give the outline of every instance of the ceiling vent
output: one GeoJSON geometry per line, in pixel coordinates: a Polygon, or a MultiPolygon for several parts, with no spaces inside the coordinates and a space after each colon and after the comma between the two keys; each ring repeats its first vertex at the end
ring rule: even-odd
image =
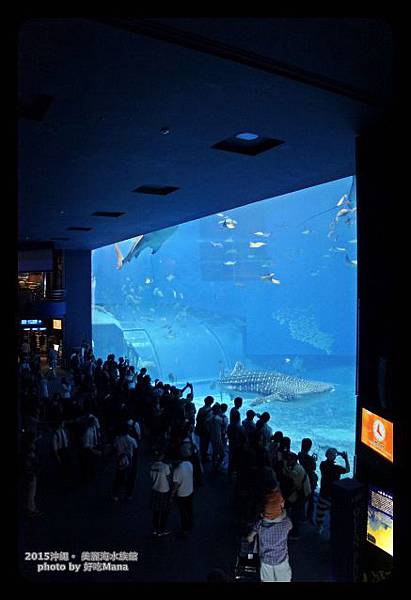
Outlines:
{"type": "Polygon", "coordinates": [[[93,228],[89,227],[80,227],[75,226],[71,227],[68,227],[67,230],[72,231],[89,231],[93,228]]]}
{"type": "Polygon", "coordinates": [[[126,213],[122,212],[102,211],[93,212],[91,216],[104,217],[110,217],[115,218],[120,217],[120,216],[125,214],[126,213]]]}
{"type": "Polygon", "coordinates": [[[161,195],[167,195],[178,190],[178,187],[170,186],[143,185],[133,190],[133,192],[138,193],[146,194],[161,195]]]}
{"type": "Polygon", "coordinates": [[[50,106],[54,97],[46,95],[27,95],[19,98],[18,105],[18,117],[38,121],[42,121],[50,107],[50,106]]]}
{"type": "Polygon", "coordinates": [[[234,135],[211,146],[211,148],[230,152],[243,154],[251,156],[255,156],[273,148],[284,143],[283,141],[272,138],[260,136],[256,134],[244,133],[240,133],[234,135]]]}

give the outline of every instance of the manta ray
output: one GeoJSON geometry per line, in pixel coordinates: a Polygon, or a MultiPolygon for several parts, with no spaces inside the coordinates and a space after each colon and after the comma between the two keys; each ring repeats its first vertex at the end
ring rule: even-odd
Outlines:
{"type": "Polygon", "coordinates": [[[287,401],[292,400],[305,395],[335,391],[333,385],[327,383],[309,380],[273,371],[254,371],[246,369],[242,363],[237,362],[234,367],[233,371],[227,376],[221,376],[217,383],[223,388],[237,392],[258,394],[260,396],[250,404],[253,406],[274,401],[287,401]]]}
{"type": "Polygon", "coordinates": [[[179,226],[174,226],[146,234],[137,236],[133,244],[125,257],[122,254],[118,244],[114,244],[114,248],[117,256],[117,269],[121,269],[124,265],[124,263],[130,262],[132,258],[136,258],[147,248],[151,248],[151,254],[155,254],[170,237],[174,234],[178,227],[179,226]]]}

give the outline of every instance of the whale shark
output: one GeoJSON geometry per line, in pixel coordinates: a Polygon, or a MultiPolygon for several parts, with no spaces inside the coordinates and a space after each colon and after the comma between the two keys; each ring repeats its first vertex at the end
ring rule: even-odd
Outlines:
{"type": "Polygon", "coordinates": [[[286,402],[307,395],[334,391],[333,385],[328,383],[309,380],[273,371],[257,371],[249,370],[240,362],[236,362],[234,368],[230,374],[226,376],[221,376],[217,382],[221,388],[238,392],[252,394],[257,394],[259,397],[250,404],[253,406],[274,401],[281,401],[286,402]]]}
{"type": "Polygon", "coordinates": [[[117,257],[117,269],[121,269],[125,263],[130,262],[132,258],[136,258],[147,248],[151,248],[151,254],[155,254],[162,246],[175,232],[179,228],[177,225],[146,234],[137,236],[129,251],[124,258],[117,243],[114,246],[117,257]]]}

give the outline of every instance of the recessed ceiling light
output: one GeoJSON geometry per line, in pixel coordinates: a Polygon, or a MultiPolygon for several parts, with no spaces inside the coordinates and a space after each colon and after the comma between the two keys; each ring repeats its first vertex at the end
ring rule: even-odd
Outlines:
{"type": "Polygon", "coordinates": [[[249,132],[241,132],[236,134],[211,146],[214,149],[222,150],[230,152],[242,154],[250,156],[255,156],[284,143],[284,141],[266,137],[249,132]]]}
{"type": "Polygon", "coordinates": [[[257,134],[248,132],[244,132],[236,135],[235,137],[239,139],[249,141],[257,139],[260,136],[257,134]]]}

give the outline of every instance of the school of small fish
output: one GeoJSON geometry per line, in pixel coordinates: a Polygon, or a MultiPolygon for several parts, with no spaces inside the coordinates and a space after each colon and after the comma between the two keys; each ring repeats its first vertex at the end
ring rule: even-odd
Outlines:
{"type": "MultiPolygon", "coordinates": [[[[343,220],[346,225],[351,226],[356,212],[356,206],[352,207],[348,194],[344,194],[338,201],[335,206],[337,210],[335,216],[328,226],[327,237],[335,244],[338,238],[337,231],[341,234],[340,224],[343,220]]],[[[357,239],[349,239],[342,245],[333,245],[328,251],[332,253],[345,253],[345,264],[351,267],[357,267],[357,259],[351,258],[345,246],[349,244],[353,245],[357,244],[357,239]]],[[[267,245],[267,239],[271,236],[271,232],[259,230],[251,233],[261,240],[256,241],[248,240],[248,248],[257,249],[267,245]],[[266,238],[263,242],[260,238],[266,238]]],[[[232,247],[225,252],[226,257],[231,259],[222,261],[224,266],[233,267],[238,263],[237,256],[241,256],[236,248],[232,247]]],[[[219,220],[218,224],[226,229],[232,230],[236,229],[238,222],[222,213],[218,213],[219,220]]],[[[139,306],[144,296],[136,296],[136,292],[131,284],[131,280],[128,276],[126,280],[129,284],[130,292],[127,296],[127,301],[141,310],[139,306]]],[[[282,283],[274,272],[268,272],[257,277],[261,280],[278,286],[282,283]]],[[[234,239],[230,237],[222,241],[209,240],[210,245],[214,248],[224,248],[224,244],[234,244],[234,239]]],[[[164,291],[159,287],[154,287],[152,294],[158,298],[164,298],[164,291]]],[[[166,337],[173,340],[176,336],[170,325],[164,324],[167,331],[166,337]]],[[[171,293],[175,300],[184,300],[184,294],[173,289],[171,293]]],[[[311,277],[318,276],[321,268],[328,268],[324,265],[308,272],[311,277]]],[[[306,236],[312,234],[313,230],[305,227],[300,233],[306,236]]],[[[154,278],[146,277],[143,282],[146,286],[154,283],[154,278]]],[[[165,278],[170,284],[176,277],[173,273],[169,273],[165,278]]],[[[234,285],[238,288],[244,288],[246,284],[242,281],[235,281],[234,285]]],[[[273,262],[269,260],[260,266],[264,267],[272,266],[273,262]]],[[[138,285],[138,291],[141,295],[144,291],[144,286],[138,285]]],[[[248,254],[247,258],[256,260],[255,254],[248,254]]],[[[328,259],[332,256],[327,253],[322,257],[328,259]]],[[[175,308],[181,310],[181,304],[177,303],[175,308]]],[[[292,362],[290,358],[284,358],[286,363],[292,362]]],[[[156,309],[150,308],[150,312],[154,313],[156,309]]],[[[168,321],[164,316],[161,321],[168,321]]],[[[148,320],[154,320],[149,317],[144,317],[148,320]]]]}

